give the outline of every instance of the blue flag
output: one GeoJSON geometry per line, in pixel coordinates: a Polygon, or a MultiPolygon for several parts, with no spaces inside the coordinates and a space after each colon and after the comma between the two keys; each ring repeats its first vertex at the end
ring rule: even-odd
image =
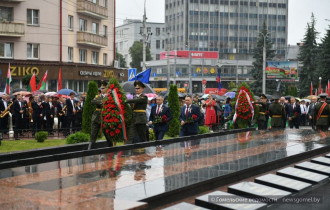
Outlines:
{"type": "Polygon", "coordinates": [[[144,83],[149,83],[150,76],[151,72],[151,68],[148,69],[136,75],[136,77],[128,79],[130,80],[128,81],[133,81],[138,80],[144,83]]]}

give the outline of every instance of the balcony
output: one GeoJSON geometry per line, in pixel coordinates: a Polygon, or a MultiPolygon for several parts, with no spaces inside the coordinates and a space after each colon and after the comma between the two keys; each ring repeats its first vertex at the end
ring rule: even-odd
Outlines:
{"type": "Polygon", "coordinates": [[[77,3],[77,12],[81,14],[85,15],[98,19],[107,19],[108,17],[108,9],[104,7],[97,4],[91,2],[87,0],[78,0],[77,3]]]}
{"type": "Polygon", "coordinates": [[[85,32],[77,32],[77,43],[80,44],[89,46],[94,47],[103,48],[108,46],[108,41],[107,37],[106,37],[96,34],[85,32]]]}
{"type": "Polygon", "coordinates": [[[13,37],[21,37],[25,35],[25,32],[24,23],[5,22],[0,22],[0,36],[13,37]]]}

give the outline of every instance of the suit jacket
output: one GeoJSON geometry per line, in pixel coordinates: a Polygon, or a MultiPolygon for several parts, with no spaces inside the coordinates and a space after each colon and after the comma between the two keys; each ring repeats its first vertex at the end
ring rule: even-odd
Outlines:
{"type": "Polygon", "coordinates": [[[314,111],[316,103],[312,103],[309,105],[308,114],[309,116],[313,117],[314,113],[314,111]]]}
{"type": "MultiPolygon", "coordinates": [[[[72,116],[73,114],[73,108],[74,108],[71,102],[71,98],[70,98],[66,100],[66,104],[67,108],[66,109],[67,113],[66,111],[66,116],[72,116]]],[[[74,101],[73,99],[74,105],[75,107],[77,103],[75,100],[74,101]]],[[[75,109],[76,111],[76,108],[75,109]]]]}
{"type": "Polygon", "coordinates": [[[168,131],[169,126],[169,122],[172,120],[172,116],[171,113],[170,108],[166,106],[164,104],[160,107],[158,115],[157,114],[157,105],[152,107],[151,109],[150,118],[149,116],[149,121],[154,121],[156,117],[156,116],[160,116],[161,117],[165,115],[167,116],[167,122],[165,123],[158,123],[154,124],[154,127],[161,131],[168,131]]]}
{"type": "Polygon", "coordinates": [[[51,116],[52,114],[54,119],[55,115],[54,117],[55,113],[55,108],[52,102],[52,106],[50,106],[49,102],[46,103],[44,103],[44,107],[43,112],[44,110],[44,116],[46,116],[46,119],[49,120],[51,119],[51,116]]]}
{"type": "Polygon", "coordinates": [[[145,112],[135,112],[135,110],[146,110],[147,106],[148,98],[143,94],[141,94],[141,95],[133,99],[128,100],[125,102],[132,104],[133,109],[133,113],[132,124],[145,124],[147,123],[147,119],[146,114],[145,112]]]}
{"type": "Polygon", "coordinates": [[[295,102],[294,106],[294,110],[292,107],[292,104],[289,104],[288,107],[288,117],[292,117],[296,114],[295,113],[299,114],[296,116],[299,117],[301,113],[300,105],[297,105],[295,102]]]}
{"type": "Polygon", "coordinates": [[[15,100],[14,104],[13,105],[13,109],[15,118],[17,119],[21,119],[23,118],[25,109],[26,109],[25,104],[25,103],[21,101],[21,107],[18,100],[15,100]],[[23,113],[20,113],[21,110],[23,110],[23,113]]]}
{"type": "Polygon", "coordinates": [[[62,111],[65,105],[65,103],[63,103],[61,104],[60,102],[56,104],[56,110],[57,108],[56,114],[58,118],[63,118],[64,116],[64,115],[63,111],[62,111]],[[61,112],[62,116],[59,115],[61,112]]]}
{"type": "Polygon", "coordinates": [[[330,114],[330,105],[328,104],[327,103],[323,110],[321,114],[321,116],[317,121],[317,117],[321,109],[321,108],[325,102],[322,101],[315,105],[314,111],[313,120],[314,125],[319,126],[329,126],[330,120],[329,116],[330,114]]]}
{"type": "Polygon", "coordinates": [[[194,121],[193,123],[185,123],[181,128],[185,134],[186,135],[193,135],[198,134],[199,129],[198,127],[198,123],[201,117],[201,115],[200,108],[192,104],[189,109],[188,114],[188,116],[186,116],[186,106],[183,106],[181,109],[180,117],[179,118],[180,122],[183,121],[187,121],[187,118],[189,118],[193,116],[194,115],[198,116],[197,117],[194,121]]]}
{"type": "Polygon", "coordinates": [[[40,117],[41,112],[42,114],[42,109],[38,104],[37,102],[33,101],[31,104],[33,111],[33,115],[31,116],[35,119],[39,117],[40,117]]]}
{"type": "Polygon", "coordinates": [[[0,100],[0,112],[5,110],[4,100],[3,102],[3,100],[0,100]]]}

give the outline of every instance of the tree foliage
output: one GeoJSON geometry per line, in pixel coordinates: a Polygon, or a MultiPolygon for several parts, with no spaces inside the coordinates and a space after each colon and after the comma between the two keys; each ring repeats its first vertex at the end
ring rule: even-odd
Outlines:
{"type": "MultiPolygon", "coordinates": [[[[260,94],[262,93],[262,80],[263,76],[262,74],[265,69],[263,69],[263,56],[264,38],[265,36],[266,48],[266,61],[270,61],[274,58],[275,54],[275,52],[272,48],[272,43],[269,36],[266,24],[264,22],[262,31],[260,32],[256,47],[255,46],[253,54],[254,53],[253,57],[255,60],[253,63],[253,68],[251,72],[253,78],[256,81],[251,84],[251,88],[255,93],[260,94]]],[[[277,85],[276,81],[267,81],[266,84],[266,92],[273,92],[273,90],[276,90],[276,85],[277,85]]]]}
{"type": "MultiPolygon", "coordinates": [[[[22,78],[22,84],[26,86],[27,87],[30,83],[31,78],[33,74],[29,74],[25,76],[22,78]]],[[[40,81],[39,77],[37,75],[35,76],[36,78],[36,85],[37,83],[37,86],[40,81]]]]}
{"type": "Polygon", "coordinates": [[[116,60],[120,61],[119,64],[120,68],[124,68],[127,67],[126,61],[123,55],[117,51],[116,52],[116,60]]]}
{"type": "MultiPolygon", "coordinates": [[[[141,63],[143,60],[143,45],[141,42],[137,41],[135,41],[131,47],[130,46],[129,52],[132,59],[132,61],[130,64],[131,67],[137,69],[137,72],[141,72],[142,70],[141,63]]],[[[146,50],[146,61],[152,60],[152,59],[149,47],[147,45],[146,50]]]]}
{"type": "Polygon", "coordinates": [[[315,26],[316,21],[313,14],[312,13],[311,22],[307,24],[307,28],[298,57],[298,59],[302,65],[302,67],[298,69],[299,73],[299,82],[300,96],[306,96],[310,94],[310,89],[307,87],[310,87],[311,82],[313,82],[313,84],[318,84],[317,81],[317,75],[316,70],[318,54],[318,46],[316,41],[318,32],[316,31],[315,26]]]}
{"type": "Polygon", "coordinates": [[[92,115],[96,108],[96,106],[92,104],[91,103],[91,102],[95,97],[98,93],[98,86],[96,82],[95,81],[91,81],[90,83],[89,81],[88,87],[87,96],[85,100],[83,112],[82,133],[90,134],[91,132],[91,121],[92,115]]]}
{"type": "Polygon", "coordinates": [[[175,137],[179,135],[181,125],[180,127],[180,123],[179,121],[180,113],[180,108],[178,92],[177,87],[176,85],[171,85],[168,97],[168,101],[169,107],[171,111],[172,117],[173,117],[169,124],[169,129],[167,133],[169,137],[175,137]]]}
{"type": "MultiPolygon", "coordinates": [[[[318,58],[317,72],[317,76],[315,77],[322,77],[322,88],[324,88],[327,84],[327,83],[330,78],[330,35],[330,27],[326,32],[326,34],[322,41],[320,45],[320,52],[318,58]]],[[[319,83],[314,83],[313,81],[313,84],[317,84],[319,83]]]]}

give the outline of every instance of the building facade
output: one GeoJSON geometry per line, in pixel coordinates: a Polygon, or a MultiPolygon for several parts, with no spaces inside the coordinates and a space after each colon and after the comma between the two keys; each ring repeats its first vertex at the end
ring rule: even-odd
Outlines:
{"type": "MultiPolygon", "coordinates": [[[[135,41],[143,42],[143,24],[141,20],[126,19],[122,25],[116,27],[116,47],[117,51],[124,56],[128,68],[132,60],[130,55],[129,50],[135,41]]],[[[149,47],[152,59],[153,60],[160,60],[160,53],[166,49],[165,40],[167,35],[165,29],[165,24],[161,23],[147,22],[146,25],[147,40],[147,44],[149,47]]]]}
{"type": "MultiPolygon", "coordinates": [[[[216,65],[221,71],[221,75],[223,75],[228,82],[233,81],[237,83],[244,81],[251,81],[250,71],[252,70],[253,56],[253,50],[256,45],[264,23],[266,24],[270,38],[276,51],[276,56],[273,60],[284,60],[287,52],[288,22],[288,0],[190,0],[186,1],[182,0],[165,0],[165,18],[166,30],[171,36],[165,41],[171,50],[186,50],[202,52],[209,51],[214,51],[219,53],[218,62],[207,67],[213,69],[216,65]]],[[[168,64],[163,64],[159,62],[152,62],[154,75],[161,71],[166,69],[168,64]]],[[[202,88],[202,79],[198,74],[192,79],[196,81],[193,88],[199,92],[202,88]]],[[[217,87],[216,76],[205,79],[211,81],[207,83],[207,87],[217,87]]],[[[160,83],[158,77],[152,77],[151,81],[156,85],[166,84],[166,82],[160,83]]],[[[180,87],[188,80],[187,76],[178,79],[180,87]]],[[[183,67],[170,71],[173,72],[184,71],[184,68],[188,68],[188,64],[183,67]]],[[[201,64],[192,65],[192,71],[200,69],[201,64]]],[[[169,63],[171,69],[176,67],[172,58],[169,63]]],[[[197,62],[201,63],[201,61],[192,61],[197,62]]],[[[226,88],[226,81],[224,85],[226,88]]]]}
{"type": "Polygon", "coordinates": [[[21,0],[4,0],[0,2],[0,58],[1,80],[1,87],[3,89],[8,68],[10,63],[11,72],[13,80],[11,84],[13,89],[25,87],[22,83],[22,79],[25,75],[36,72],[37,76],[41,79],[44,73],[48,70],[48,79],[47,86],[49,91],[56,91],[59,68],[62,68],[62,78],[63,88],[69,88],[77,90],[79,92],[87,92],[87,87],[88,81],[108,79],[109,75],[118,77],[119,80],[126,80],[124,71],[113,68],[114,55],[115,49],[114,39],[115,19],[115,0],[65,0],[47,1],[31,0],[27,1],[21,0]]]}

